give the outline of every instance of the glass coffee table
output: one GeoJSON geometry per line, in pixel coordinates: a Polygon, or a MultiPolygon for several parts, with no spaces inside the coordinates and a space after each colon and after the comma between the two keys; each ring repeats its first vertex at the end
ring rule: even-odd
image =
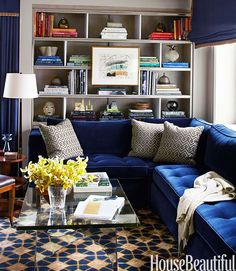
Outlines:
{"type": "Polygon", "coordinates": [[[46,197],[38,194],[35,188],[29,186],[27,190],[19,218],[18,217],[16,228],[18,230],[30,230],[28,231],[36,230],[35,263],[37,267],[37,231],[44,231],[49,235],[58,230],[67,230],[83,232],[92,228],[110,228],[113,236],[114,247],[114,251],[109,251],[109,256],[113,264],[115,271],[117,268],[117,229],[123,227],[137,227],[140,223],[138,218],[125,193],[120,184],[118,179],[111,179],[112,189],[112,195],[126,198],[125,199],[125,204],[117,215],[115,215],[114,219],[109,221],[85,219],[79,219],[74,216],[74,212],[79,202],[85,200],[86,196],[81,193],[74,193],[73,190],[67,196],[65,209],[61,211],[52,211],[46,197]]]}

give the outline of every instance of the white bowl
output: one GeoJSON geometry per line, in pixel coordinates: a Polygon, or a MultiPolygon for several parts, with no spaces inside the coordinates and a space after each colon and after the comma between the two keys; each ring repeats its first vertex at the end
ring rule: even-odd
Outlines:
{"type": "Polygon", "coordinates": [[[57,52],[58,48],[59,47],[46,46],[43,46],[39,47],[39,49],[42,55],[45,56],[55,56],[57,52]]]}

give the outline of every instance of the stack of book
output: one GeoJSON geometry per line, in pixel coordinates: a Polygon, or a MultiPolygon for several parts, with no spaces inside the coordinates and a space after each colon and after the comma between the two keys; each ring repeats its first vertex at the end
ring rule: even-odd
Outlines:
{"type": "Polygon", "coordinates": [[[163,95],[180,95],[182,94],[179,88],[177,88],[175,84],[157,84],[156,87],[156,94],[163,95]]]}
{"type": "Polygon", "coordinates": [[[105,111],[101,113],[100,116],[100,120],[104,121],[113,120],[113,121],[116,120],[120,120],[124,119],[124,114],[121,112],[113,112],[105,111]]]}
{"type": "Polygon", "coordinates": [[[187,62],[163,62],[162,65],[164,68],[189,68],[189,63],[187,62]]]}
{"type": "Polygon", "coordinates": [[[140,95],[155,95],[156,89],[156,85],[158,81],[158,72],[156,71],[152,71],[142,70],[140,74],[140,95]]]}
{"type": "Polygon", "coordinates": [[[173,21],[174,36],[174,40],[186,40],[189,32],[191,31],[191,18],[189,17],[184,17],[173,21]]]}
{"type": "Polygon", "coordinates": [[[88,110],[84,111],[75,110],[71,112],[70,119],[73,120],[86,120],[84,121],[96,120],[96,115],[95,111],[86,111],[88,110]]]}
{"type": "Polygon", "coordinates": [[[162,111],[162,118],[185,118],[186,116],[185,112],[183,111],[162,111]]]}
{"type": "Polygon", "coordinates": [[[48,37],[52,36],[54,20],[54,15],[49,14],[44,12],[36,12],[34,15],[34,36],[37,37],[48,37]]]}
{"type": "Polygon", "coordinates": [[[63,66],[63,63],[60,57],[58,56],[38,56],[37,61],[36,59],[35,65],[39,65],[52,66],[63,66]]]}
{"type": "Polygon", "coordinates": [[[101,33],[101,38],[104,39],[127,39],[127,35],[128,35],[126,28],[125,29],[122,25],[122,23],[118,23],[108,22],[106,27],[104,27],[101,33]]]}
{"type": "Polygon", "coordinates": [[[154,40],[173,40],[174,38],[174,33],[170,32],[152,32],[148,37],[149,39],[154,40]]]}
{"type": "Polygon", "coordinates": [[[68,63],[67,61],[67,66],[75,66],[85,68],[89,68],[91,65],[91,57],[88,55],[73,55],[71,56],[70,57],[68,63]]]}
{"type": "Polygon", "coordinates": [[[125,88],[115,87],[102,87],[98,88],[98,94],[101,95],[126,95],[126,90],[125,88]]]}
{"type": "Polygon", "coordinates": [[[67,95],[69,94],[68,89],[69,91],[68,86],[64,85],[59,86],[51,85],[45,85],[44,90],[45,91],[39,91],[39,94],[42,95],[67,95]]]}
{"type": "MultiPolygon", "coordinates": [[[[48,115],[37,115],[34,117],[34,121],[37,122],[44,122],[42,123],[46,124],[48,119],[58,119],[62,118],[58,115],[46,116],[48,115]]],[[[34,126],[38,125],[36,124],[38,123],[34,123],[34,126]]]]}
{"type": "Polygon", "coordinates": [[[80,69],[82,70],[74,70],[70,71],[68,75],[68,79],[69,93],[73,95],[76,94],[86,94],[87,92],[87,71],[84,69],[80,69]]]}
{"type": "Polygon", "coordinates": [[[149,67],[151,68],[156,67],[160,67],[160,65],[159,61],[157,57],[153,56],[154,57],[140,57],[140,67],[145,67],[149,68],[149,67]]]}
{"type": "Polygon", "coordinates": [[[133,109],[129,109],[129,113],[128,115],[130,119],[134,119],[141,120],[147,118],[154,118],[153,110],[151,109],[145,109],[141,110],[133,109]]]}
{"type": "Polygon", "coordinates": [[[59,37],[72,38],[76,38],[78,37],[78,33],[76,29],[74,28],[53,28],[52,33],[52,37],[59,37]]]}

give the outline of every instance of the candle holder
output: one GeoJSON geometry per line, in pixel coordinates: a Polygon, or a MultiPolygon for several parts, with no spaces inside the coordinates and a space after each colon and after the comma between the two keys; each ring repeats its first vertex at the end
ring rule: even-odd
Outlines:
{"type": "Polygon", "coordinates": [[[3,150],[5,152],[9,152],[10,150],[10,141],[12,141],[12,134],[8,133],[4,133],[3,135],[2,133],[2,140],[4,141],[4,145],[3,150]]]}

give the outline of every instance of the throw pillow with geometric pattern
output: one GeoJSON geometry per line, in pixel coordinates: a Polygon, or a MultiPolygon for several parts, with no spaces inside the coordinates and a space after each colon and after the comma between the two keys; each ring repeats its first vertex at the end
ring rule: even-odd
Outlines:
{"type": "Polygon", "coordinates": [[[48,126],[43,124],[39,124],[39,128],[43,138],[46,146],[47,152],[49,158],[53,158],[57,157],[61,159],[66,159],[79,156],[83,156],[83,151],[74,130],[72,125],[69,119],[66,119],[60,123],[56,125],[48,126]]]}
{"type": "Polygon", "coordinates": [[[166,121],[164,124],[164,129],[161,141],[160,146],[154,158],[154,162],[165,162],[178,163],[191,164],[195,164],[195,158],[199,139],[204,129],[204,126],[190,127],[182,128],[175,125],[166,121]]]}
{"type": "Polygon", "coordinates": [[[145,158],[153,158],[157,151],[160,144],[161,139],[164,128],[163,124],[159,124],[143,122],[142,121],[132,120],[132,135],[131,146],[132,150],[129,152],[129,156],[135,156],[145,158]]]}

